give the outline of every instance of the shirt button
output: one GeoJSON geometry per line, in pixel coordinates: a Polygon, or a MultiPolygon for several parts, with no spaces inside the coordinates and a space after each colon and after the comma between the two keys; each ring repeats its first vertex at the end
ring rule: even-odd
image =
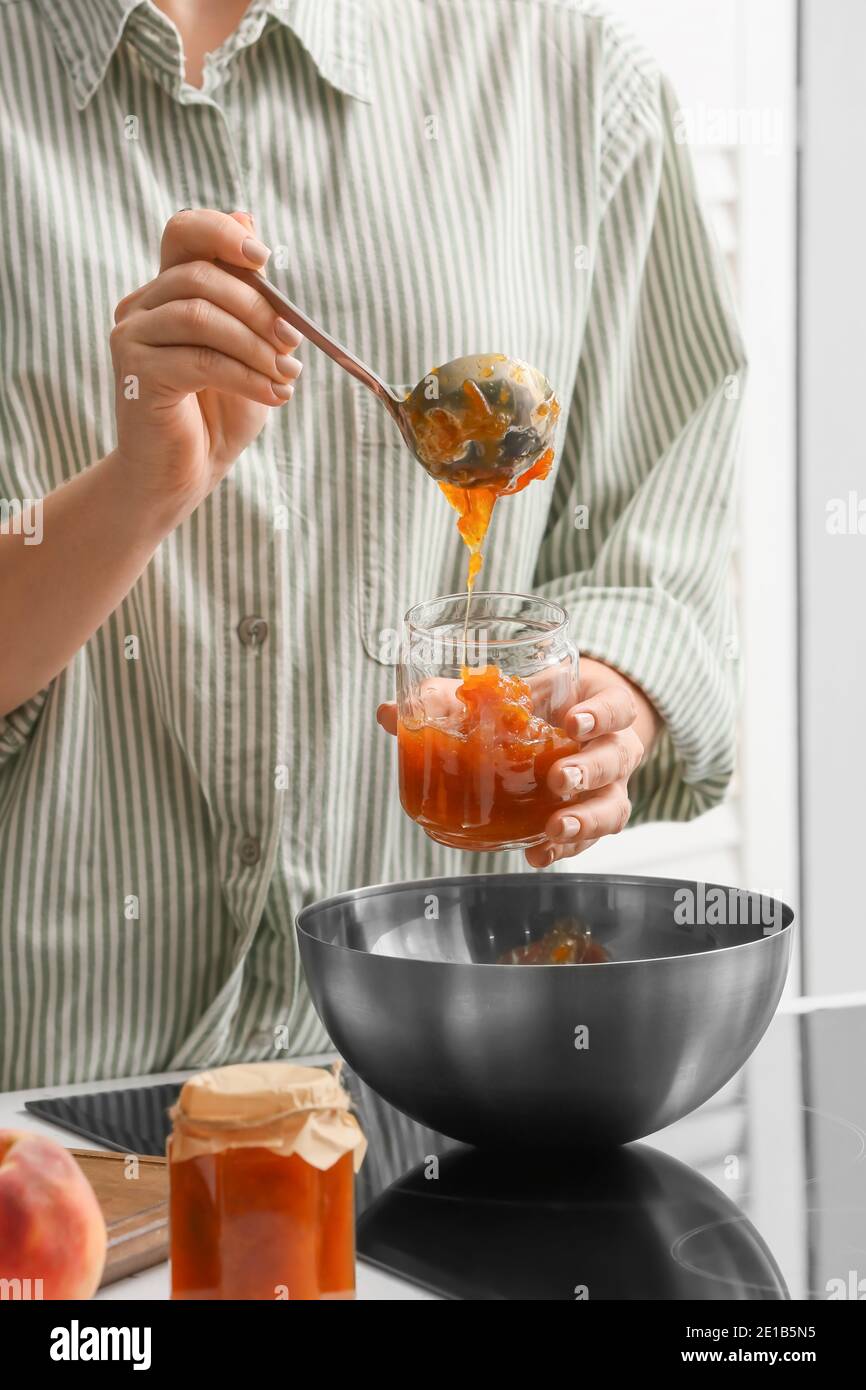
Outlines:
{"type": "Polygon", "coordinates": [[[237,630],[240,641],[245,646],[255,649],[263,645],[268,635],[268,624],[261,616],[249,615],[243,618],[239,624],[237,630]]]}
{"type": "Polygon", "coordinates": [[[261,856],[261,845],[259,839],[252,837],[246,837],[242,842],[240,848],[240,857],[243,864],[247,866],[255,865],[259,860],[261,856]]]}

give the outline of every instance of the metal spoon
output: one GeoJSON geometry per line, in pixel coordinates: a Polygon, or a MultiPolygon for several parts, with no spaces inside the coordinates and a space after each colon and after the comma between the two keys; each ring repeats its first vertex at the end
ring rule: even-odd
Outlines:
{"type": "Polygon", "coordinates": [[[528,470],[552,444],[559,408],[549,382],[535,367],[501,354],[478,354],[455,359],[430,371],[405,398],[398,396],[381,378],[309,318],[267,279],[258,273],[217,260],[219,266],[256,289],[275,310],[336,363],[375,394],[396,423],[411,453],[434,479],[463,487],[507,484],[528,470]]]}

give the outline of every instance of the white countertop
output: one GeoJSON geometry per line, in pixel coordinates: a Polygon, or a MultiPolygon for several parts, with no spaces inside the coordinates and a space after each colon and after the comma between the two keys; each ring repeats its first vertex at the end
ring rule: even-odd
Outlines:
{"type": "MultiPolygon", "coordinates": [[[[0,1128],[37,1131],[69,1147],[98,1149],[99,1145],[41,1120],[23,1108],[27,1101],[107,1090],[125,1086],[143,1086],[164,1082],[183,1081],[188,1075],[187,1071],[13,1092],[0,1093],[0,1128]]],[[[417,1286],[364,1263],[359,1259],[357,1266],[357,1299],[362,1300],[431,1300],[436,1297],[417,1286]]],[[[170,1298],[169,1264],[165,1262],[110,1285],[95,1296],[101,1300],[157,1300],[170,1298]]],[[[334,1059],[317,1057],[292,1059],[304,1064],[317,1065],[334,1059]]]]}

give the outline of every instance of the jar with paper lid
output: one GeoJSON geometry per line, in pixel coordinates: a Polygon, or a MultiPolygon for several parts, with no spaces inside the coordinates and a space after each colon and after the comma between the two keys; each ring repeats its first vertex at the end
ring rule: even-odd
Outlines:
{"type": "Polygon", "coordinates": [[[186,1082],[171,1113],[173,1129],[168,1142],[172,1298],[182,1300],[306,1300],[354,1298],[355,1287],[354,1218],[354,1175],[363,1160],[367,1145],[338,1072],[278,1062],[233,1065],[195,1075],[186,1082]]]}

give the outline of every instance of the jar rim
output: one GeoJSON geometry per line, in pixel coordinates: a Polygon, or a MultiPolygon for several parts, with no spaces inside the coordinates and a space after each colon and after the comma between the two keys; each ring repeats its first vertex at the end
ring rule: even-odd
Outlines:
{"type": "MultiPolygon", "coordinates": [[[[477,591],[472,594],[473,605],[480,600],[504,600],[514,604],[533,605],[549,614],[549,621],[539,620],[540,631],[529,632],[516,637],[492,639],[487,645],[497,647],[518,647],[538,642],[540,636],[547,638],[566,632],[569,619],[566,610],[552,600],[533,595],[502,591],[477,591]]],[[[435,627],[420,623],[419,618],[423,610],[453,602],[466,604],[467,591],[458,592],[422,601],[412,606],[404,616],[404,623],[409,633],[424,637],[434,637],[441,644],[461,649],[464,644],[462,629],[452,638],[445,636],[435,627]]],[[[469,624],[471,632],[486,621],[520,620],[521,613],[504,611],[498,614],[476,615],[470,610],[469,624]]]]}

